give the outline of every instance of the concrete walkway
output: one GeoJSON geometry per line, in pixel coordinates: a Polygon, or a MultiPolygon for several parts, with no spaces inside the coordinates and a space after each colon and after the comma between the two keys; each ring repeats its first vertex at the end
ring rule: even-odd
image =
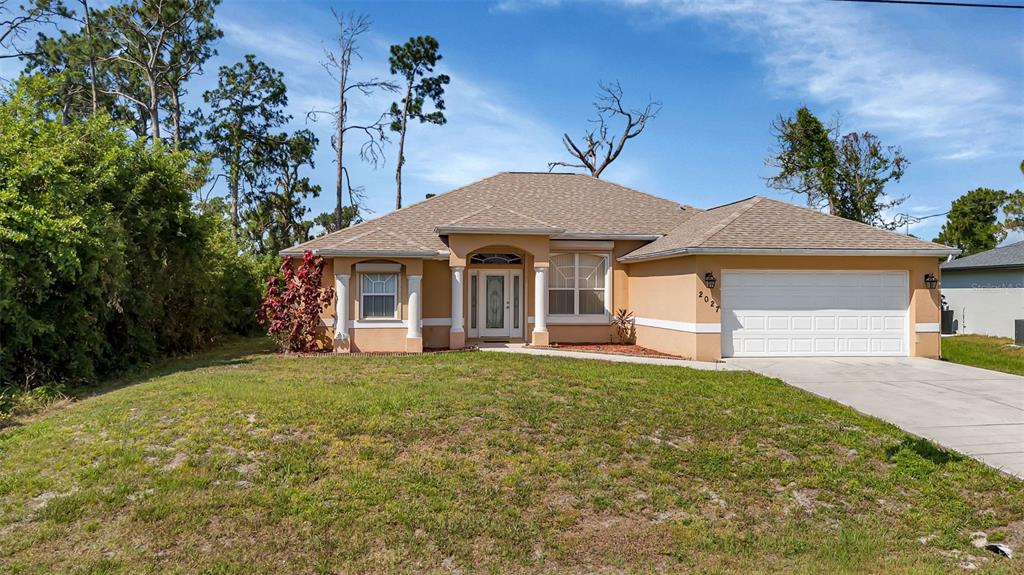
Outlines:
{"type": "Polygon", "coordinates": [[[481,351],[513,353],[544,356],[565,357],[580,359],[587,359],[614,362],[685,367],[702,370],[719,371],[738,371],[745,368],[734,367],[722,362],[706,362],[657,357],[632,356],[611,354],[528,347],[523,344],[484,343],[480,345],[481,351]]]}
{"type": "Polygon", "coordinates": [[[914,358],[734,358],[725,361],[730,367],[746,369],[781,379],[791,385],[847,405],[863,413],[886,420],[912,433],[971,456],[1008,473],[1024,478],[1024,377],[934,360],[914,358]]]}

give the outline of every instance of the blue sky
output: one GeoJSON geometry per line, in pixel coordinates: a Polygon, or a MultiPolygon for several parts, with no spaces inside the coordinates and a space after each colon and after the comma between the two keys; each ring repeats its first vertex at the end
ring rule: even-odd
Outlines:
{"type": "MultiPolygon", "coordinates": [[[[774,147],[768,126],[775,116],[805,104],[823,119],[842,113],[845,131],[873,131],[887,144],[899,144],[911,162],[903,181],[890,187],[894,194],[910,196],[902,210],[918,215],[947,211],[950,201],[973,187],[1024,188],[1018,165],[1024,157],[1024,11],[853,4],[843,2],[730,0],[680,2],[641,0],[578,3],[557,1],[328,3],[225,0],[216,17],[225,32],[217,58],[191,87],[194,98],[215,81],[216,68],[253,53],[285,74],[293,119],[290,129],[312,127],[322,139],[313,176],[325,192],[310,204],[315,213],[332,209],[334,184],[328,124],[308,124],[306,111],[332,105],[335,86],[319,65],[336,32],[329,8],[367,13],[373,20],[355,76],[387,75],[387,48],[414,35],[429,34],[440,40],[444,72],[453,77],[446,94],[448,125],[415,125],[409,132],[404,185],[406,204],[504,170],[545,170],[547,161],[567,158],[559,143],[562,132],[579,135],[586,127],[598,81],[619,80],[630,103],[642,104],[650,96],[663,102],[663,112],[604,174],[604,178],[703,208],[759,194],[800,202],[764,187],[764,159],[774,147]]],[[[395,146],[391,144],[386,164],[376,170],[349,157],[354,182],[365,186],[374,217],[393,207],[395,146]]],[[[356,120],[380,113],[394,96],[382,95],[352,103],[356,120]]],[[[938,217],[911,228],[912,233],[931,239],[943,221],[938,217]]]]}

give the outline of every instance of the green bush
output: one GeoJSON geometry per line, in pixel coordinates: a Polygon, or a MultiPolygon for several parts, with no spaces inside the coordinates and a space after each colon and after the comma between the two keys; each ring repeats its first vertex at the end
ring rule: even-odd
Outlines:
{"type": "Polygon", "coordinates": [[[59,122],[48,105],[51,84],[41,77],[23,78],[0,103],[0,386],[28,389],[54,382],[81,383],[171,354],[197,350],[227,333],[247,333],[256,329],[255,317],[267,264],[243,253],[221,212],[195,210],[191,194],[202,183],[206,167],[189,156],[133,139],[128,131],[101,113],[86,121],[59,122]]]}

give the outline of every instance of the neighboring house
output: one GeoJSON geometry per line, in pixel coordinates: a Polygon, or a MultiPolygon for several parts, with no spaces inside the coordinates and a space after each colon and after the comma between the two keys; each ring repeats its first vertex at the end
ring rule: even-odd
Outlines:
{"type": "Polygon", "coordinates": [[[947,262],[942,265],[942,293],[945,297],[947,306],[954,311],[954,329],[955,333],[978,334],[1006,337],[1014,337],[1014,319],[1024,319],[1024,241],[947,262]]]}
{"type": "Polygon", "coordinates": [[[560,342],[608,342],[613,337],[612,316],[619,307],[634,312],[638,345],[700,361],[732,356],[832,356],[871,355],[936,357],[940,354],[938,273],[940,261],[957,250],[763,197],[754,197],[708,210],[697,209],[588,176],[574,174],[502,173],[281,252],[295,257],[310,249],[327,259],[325,283],[336,287],[337,303],[324,316],[338,351],[420,351],[426,348],[458,348],[485,340],[520,341],[542,346],[560,342]]]}

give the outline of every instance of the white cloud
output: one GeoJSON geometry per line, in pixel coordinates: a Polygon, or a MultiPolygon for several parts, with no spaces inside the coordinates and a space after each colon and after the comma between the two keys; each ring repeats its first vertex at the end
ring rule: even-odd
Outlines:
{"type": "Polygon", "coordinates": [[[909,138],[928,142],[942,160],[963,160],[996,154],[1017,154],[1020,150],[1020,135],[1024,125],[1024,109],[1001,79],[911,48],[900,30],[896,30],[861,6],[799,0],[768,2],[749,0],[624,0],[624,5],[654,10],[662,17],[699,19],[724,24],[736,33],[748,49],[760,51],[773,83],[782,89],[843,109],[859,130],[888,130],[909,138]]]}
{"type": "Polygon", "coordinates": [[[447,124],[443,126],[424,125],[417,124],[410,129],[407,162],[409,173],[431,183],[450,188],[502,171],[531,170],[545,170],[547,162],[561,157],[558,132],[524,110],[522,104],[507,97],[502,91],[477,82],[457,71],[445,70],[453,78],[445,95],[447,124]]]}
{"type": "Polygon", "coordinates": [[[562,5],[562,0],[500,0],[493,5],[493,10],[500,12],[521,12],[532,9],[539,8],[556,8],[562,5]]]}
{"type": "Polygon", "coordinates": [[[223,18],[217,21],[224,33],[224,40],[246,51],[254,53],[262,57],[269,56],[301,63],[310,63],[317,64],[323,53],[322,48],[319,44],[303,41],[308,35],[298,30],[289,30],[283,25],[277,25],[273,27],[254,27],[235,20],[230,20],[223,18]]]}
{"type": "MultiPolygon", "coordinates": [[[[914,205],[906,208],[906,212],[913,216],[923,216],[935,214],[943,210],[944,208],[938,205],[914,205]]],[[[947,205],[945,209],[949,209],[947,205]]]]}

